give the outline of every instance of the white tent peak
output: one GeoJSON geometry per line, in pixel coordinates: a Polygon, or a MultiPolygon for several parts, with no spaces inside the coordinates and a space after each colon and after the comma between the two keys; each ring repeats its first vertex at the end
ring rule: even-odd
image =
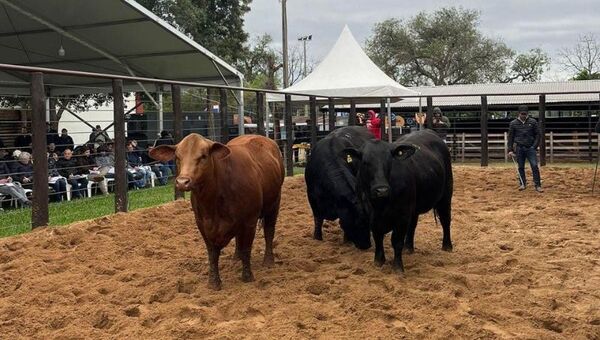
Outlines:
{"type": "Polygon", "coordinates": [[[321,63],[308,76],[292,86],[282,90],[288,92],[305,93],[319,96],[332,97],[338,96],[345,97],[399,97],[409,95],[416,95],[417,93],[402,86],[379,69],[363,50],[350,31],[349,27],[345,25],[337,41],[321,63]]]}

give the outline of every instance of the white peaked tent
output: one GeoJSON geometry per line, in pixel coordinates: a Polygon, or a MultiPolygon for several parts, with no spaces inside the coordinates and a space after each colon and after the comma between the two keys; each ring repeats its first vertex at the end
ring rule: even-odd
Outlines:
{"type": "MultiPolygon", "coordinates": [[[[362,49],[346,24],[337,41],[325,58],[308,76],[292,86],[282,90],[285,92],[309,94],[321,97],[347,97],[364,98],[378,98],[394,98],[419,94],[406,88],[395,81],[378,68],[362,49]]],[[[282,101],[282,96],[272,95],[269,101],[282,101]]],[[[308,99],[301,96],[293,96],[292,100],[298,101],[308,99]]]]}

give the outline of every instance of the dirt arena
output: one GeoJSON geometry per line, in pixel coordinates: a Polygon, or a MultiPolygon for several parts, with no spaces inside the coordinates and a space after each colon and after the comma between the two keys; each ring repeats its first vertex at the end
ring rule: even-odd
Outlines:
{"type": "MultiPolygon", "coordinates": [[[[593,198],[589,194],[593,169],[543,169],[546,191],[542,196],[531,189],[518,193],[513,169],[456,167],[453,224],[454,253],[441,252],[441,227],[435,225],[432,213],[421,216],[415,237],[416,253],[403,257],[407,271],[402,277],[392,272],[389,263],[382,268],[373,266],[373,249],[364,252],[342,244],[342,234],[336,223],[327,224],[323,242],[312,240],[312,219],[302,175],[286,180],[280,216],[275,237],[276,267],[268,269],[261,266],[264,242],[259,229],[252,258],[256,282],[244,284],[239,280],[241,264],[233,260],[233,244],[226,248],[221,259],[222,291],[207,290],[207,255],[193,221],[188,202],[174,202],[164,206],[77,223],[65,228],[44,229],[24,235],[0,240],[0,333],[4,339],[29,338],[320,338],[532,338],[600,339],[600,194],[593,198]]],[[[388,235],[386,242],[388,259],[392,258],[388,235]]]]}

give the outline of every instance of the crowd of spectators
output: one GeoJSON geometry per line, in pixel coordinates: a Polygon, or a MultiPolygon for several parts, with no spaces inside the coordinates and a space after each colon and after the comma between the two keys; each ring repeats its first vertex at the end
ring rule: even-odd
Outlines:
{"type": "MultiPolygon", "coordinates": [[[[87,196],[89,184],[96,184],[102,194],[107,195],[109,191],[109,184],[113,182],[115,161],[114,152],[114,144],[107,133],[98,124],[93,130],[89,137],[89,142],[76,146],[67,129],[62,129],[60,135],[48,123],[46,132],[48,173],[47,180],[50,191],[49,200],[53,202],[58,202],[66,200],[69,192],[72,199],[79,199],[87,196]]],[[[32,148],[32,138],[27,128],[23,127],[14,141],[13,148],[6,148],[4,141],[0,137],[0,203],[9,199],[13,200],[25,207],[30,206],[34,180],[33,169],[32,148]]],[[[173,162],[163,163],[151,159],[148,154],[149,150],[153,147],[165,144],[174,144],[173,139],[167,131],[162,131],[159,138],[145,149],[139,148],[136,139],[127,140],[126,152],[128,185],[130,189],[137,189],[147,187],[155,178],[159,185],[166,185],[169,177],[175,172],[175,166],[173,162]]]]}

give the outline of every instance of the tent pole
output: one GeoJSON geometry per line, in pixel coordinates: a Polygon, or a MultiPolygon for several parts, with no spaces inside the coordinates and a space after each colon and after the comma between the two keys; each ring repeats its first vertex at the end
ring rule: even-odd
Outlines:
{"type": "Polygon", "coordinates": [[[164,120],[163,99],[163,90],[162,86],[159,86],[158,89],[158,127],[159,133],[163,131],[164,129],[164,120]]]}
{"type": "Polygon", "coordinates": [[[389,124],[388,125],[388,142],[391,143],[392,143],[393,138],[392,134],[393,134],[392,128],[391,117],[391,111],[390,98],[386,98],[387,110],[387,115],[389,124]]]}

